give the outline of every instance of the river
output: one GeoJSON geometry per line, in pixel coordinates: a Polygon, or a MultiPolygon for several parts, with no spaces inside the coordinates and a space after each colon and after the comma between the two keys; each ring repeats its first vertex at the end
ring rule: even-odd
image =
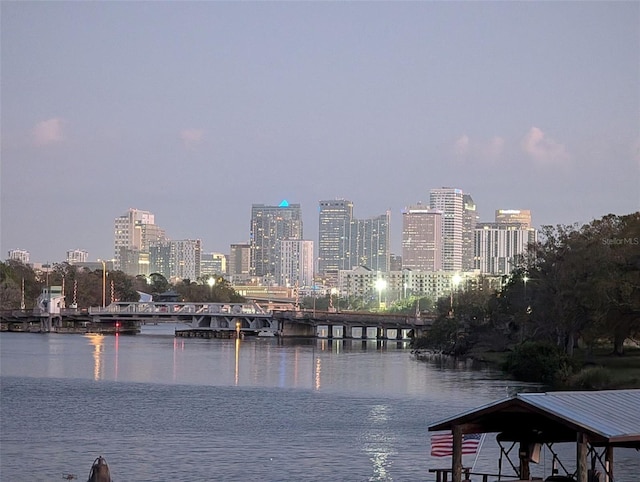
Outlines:
{"type": "MultiPolygon", "coordinates": [[[[0,333],[0,479],[4,481],[51,481],[73,476],[86,481],[93,460],[101,454],[108,461],[113,481],[435,481],[428,469],[448,466],[450,460],[430,458],[428,426],[442,419],[533,387],[506,380],[499,372],[462,365],[443,365],[415,360],[404,342],[305,339],[249,338],[242,340],[210,340],[174,338],[174,325],[146,325],[137,336],[118,336],[0,333]]],[[[498,447],[488,436],[477,458],[465,456],[465,465],[476,463],[476,469],[495,471],[498,447]]],[[[634,450],[617,456],[618,481],[637,482],[630,474],[640,474],[640,459],[634,450]]]]}

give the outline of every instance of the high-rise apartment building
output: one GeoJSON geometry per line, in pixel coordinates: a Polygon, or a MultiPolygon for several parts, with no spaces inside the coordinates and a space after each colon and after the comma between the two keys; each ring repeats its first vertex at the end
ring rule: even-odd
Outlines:
{"type": "Polygon", "coordinates": [[[280,248],[279,265],[276,274],[276,281],[281,286],[293,287],[297,286],[301,288],[313,286],[314,264],[313,241],[307,240],[283,240],[279,242],[280,248]]]}
{"type": "Polygon", "coordinates": [[[386,272],[389,270],[390,244],[390,213],[388,210],[385,214],[369,219],[353,220],[351,224],[349,258],[351,267],[361,266],[365,266],[376,272],[386,272]]]}
{"type": "Polygon", "coordinates": [[[88,252],[84,250],[76,249],[72,250],[68,250],[66,254],[66,262],[72,265],[80,263],[86,263],[88,260],[88,252]]]}
{"type": "Polygon", "coordinates": [[[495,223],[519,223],[524,225],[528,228],[532,228],[531,221],[531,214],[530,210],[501,209],[495,211],[495,223]]]}
{"type": "Polygon", "coordinates": [[[462,238],[462,271],[468,272],[473,270],[475,265],[474,256],[474,252],[475,228],[478,221],[478,215],[476,205],[470,194],[463,194],[463,215],[462,238]]]}
{"type": "Polygon", "coordinates": [[[30,259],[30,254],[28,251],[20,249],[14,249],[8,251],[8,260],[14,260],[19,261],[25,265],[29,263],[30,259]]]}
{"type": "Polygon", "coordinates": [[[390,214],[387,210],[385,214],[369,219],[356,219],[353,215],[353,202],[344,199],[320,201],[319,209],[318,273],[324,278],[324,283],[334,286],[337,282],[338,270],[351,269],[357,266],[365,266],[372,270],[385,272],[389,270],[390,260],[390,214]]]}
{"type": "Polygon", "coordinates": [[[350,260],[350,232],[353,219],[353,202],[342,199],[336,200],[327,200],[319,202],[318,271],[319,275],[336,277],[339,269],[351,269],[350,260]]]}
{"type": "Polygon", "coordinates": [[[289,204],[286,200],[275,206],[260,204],[253,204],[251,214],[250,242],[251,248],[251,263],[250,268],[252,276],[276,276],[276,272],[280,262],[280,247],[279,242],[285,240],[301,240],[303,236],[303,224],[300,204],[289,204]]]}
{"type": "Polygon", "coordinates": [[[432,209],[419,203],[402,211],[403,224],[402,237],[402,265],[404,269],[429,272],[442,270],[443,215],[442,211],[432,209]]]}
{"type": "Polygon", "coordinates": [[[250,275],[250,259],[251,245],[246,243],[230,244],[230,251],[228,267],[228,274],[231,276],[237,276],[241,275],[246,277],[250,275]]]}
{"type": "Polygon", "coordinates": [[[149,212],[131,208],[122,216],[115,218],[114,227],[114,266],[128,274],[133,275],[143,274],[148,275],[148,264],[138,267],[140,253],[144,253],[141,258],[148,259],[149,245],[163,240],[165,236],[164,231],[154,224],[154,214],[149,212]]]}
{"type": "Polygon", "coordinates": [[[517,257],[526,253],[528,244],[536,241],[537,235],[536,230],[520,223],[478,223],[475,232],[475,268],[484,274],[503,275],[509,274],[515,267],[517,257]]]}
{"type": "Polygon", "coordinates": [[[168,280],[171,276],[171,242],[167,240],[163,240],[157,242],[151,243],[149,247],[149,274],[157,273],[162,275],[168,280]]]}
{"type": "Polygon", "coordinates": [[[462,190],[456,188],[444,187],[443,188],[433,189],[430,192],[430,205],[431,209],[442,211],[443,215],[443,271],[461,271],[462,267],[464,194],[462,190]]]}
{"type": "Polygon", "coordinates": [[[201,240],[196,240],[187,239],[185,240],[170,241],[171,251],[171,258],[170,263],[171,265],[170,278],[180,280],[188,279],[193,281],[197,280],[200,276],[201,248],[201,240]]]}

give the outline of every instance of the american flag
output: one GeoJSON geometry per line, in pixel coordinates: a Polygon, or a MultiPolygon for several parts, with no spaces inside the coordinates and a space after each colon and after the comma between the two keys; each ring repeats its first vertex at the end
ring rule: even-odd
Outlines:
{"type": "MultiPolygon", "coordinates": [[[[451,456],[453,452],[453,435],[450,433],[444,433],[442,434],[434,434],[431,438],[431,456],[438,457],[451,456]]],[[[462,441],[462,455],[474,454],[477,452],[482,436],[481,434],[464,434],[462,441]]]]}

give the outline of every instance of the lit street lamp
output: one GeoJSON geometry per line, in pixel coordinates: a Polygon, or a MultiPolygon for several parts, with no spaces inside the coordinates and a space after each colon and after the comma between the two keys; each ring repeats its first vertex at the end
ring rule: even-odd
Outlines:
{"type": "Polygon", "coordinates": [[[382,305],[382,291],[386,289],[387,283],[385,279],[379,278],[378,280],[377,278],[375,285],[378,292],[378,298],[379,303],[378,304],[378,308],[380,309],[382,305]]]}
{"type": "Polygon", "coordinates": [[[209,285],[210,289],[210,294],[212,300],[213,298],[213,288],[216,282],[216,279],[213,277],[209,277],[208,281],[207,279],[207,284],[209,285]]]}
{"type": "Polygon", "coordinates": [[[106,305],[106,264],[104,260],[101,260],[102,266],[102,308],[104,309],[106,305]]]}

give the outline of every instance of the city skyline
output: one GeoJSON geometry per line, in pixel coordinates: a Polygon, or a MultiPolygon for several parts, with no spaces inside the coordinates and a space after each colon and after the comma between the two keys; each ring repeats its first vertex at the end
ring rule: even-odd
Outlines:
{"type": "Polygon", "coordinates": [[[38,262],[60,262],[68,250],[87,250],[90,259],[113,258],[113,217],[132,207],[151,210],[170,238],[201,239],[203,252],[228,252],[230,244],[247,242],[251,204],[288,201],[302,205],[306,238],[318,243],[317,202],[328,199],[350,199],[363,220],[391,211],[391,253],[401,254],[402,209],[429,200],[429,189],[452,185],[473,196],[480,222],[491,222],[495,209],[529,209],[534,225],[586,223],[609,213],[622,215],[637,211],[640,205],[640,27],[638,2],[258,2],[76,2],[3,2],[0,6],[2,53],[0,252],[23,248],[38,262]]]}
{"type": "MultiPolygon", "coordinates": [[[[159,240],[158,235],[164,240],[174,242],[192,241],[181,236],[165,232],[161,224],[155,224],[156,213],[149,210],[132,207],[122,214],[114,217],[112,221],[111,239],[111,255],[106,257],[94,256],[87,250],[81,247],[70,248],[65,250],[65,256],[59,259],[49,259],[45,260],[35,259],[29,250],[22,247],[10,248],[8,252],[14,251],[23,252],[29,255],[29,263],[60,263],[66,261],[70,253],[83,252],[83,262],[90,262],[103,260],[114,262],[116,266],[122,263],[118,255],[119,247],[127,247],[131,243],[142,247],[144,251],[148,250],[148,240],[144,242],[145,234],[152,231],[154,241],[159,240]],[[128,226],[133,226],[136,221],[140,223],[138,233],[134,235],[128,226]],[[135,236],[141,236],[141,238],[134,241],[135,236]],[[114,228],[116,233],[114,238],[114,228]]],[[[197,236],[191,240],[202,244],[201,251],[203,255],[217,253],[230,256],[235,245],[251,247],[251,227],[247,233],[247,241],[232,243],[224,249],[213,250],[205,249],[205,243],[203,239],[197,236]]],[[[404,222],[402,218],[407,210],[415,210],[423,206],[420,202],[413,206],[408,206],[400,211],[399,228],[399,233],[393,233],[400,240],[397,250],[390,249],[389,254],[402,257],[403,251],[404,222]]],[[[251,213],[248,224],[253,225],[253,216],[256,211],[260,212],[264,209],[276,212],[286,203],[285,210],[289,208],[288,201],[284,200],[279,204],[252,204],[251,213]]],[[[324,221],[321,212],[319,217],[315,219],[316,233],[315,239],[304,236],[299,240],[308,240],[313,242],[314,257],[316,261],[320,261],[320,245],[323,239],[318,239],[319,225],[324,221]]],[[[359,226],[363,223],[370,223],[386,217],[388,213],[366,219],[358,219],[354,216],[349,219],[359,226]]],[[[345,199],[321,200],[320,204],[332,202],[349,204],[350,208],[354,209],[353,203],[345,199]]],[[[300,215],[304,219],[304,207],[293,202],[291,206],[298,210],[300,215]]],[[[531,211],[527,209],[523,210],[515,210],[509,209],[508,212],[523,212],[531,220],[531,211]]],[[[497,222],[492,219],[488,220],[478,220],[482,225],[497,222]]],[[[350,269],[345,258],[340,269],[350,269]]],[[[319,263],[317,274],[323,273],[319,263]]],[[[497,219],[498,211],[504,211],[495,209],[494,213],[497,219]]],[[[130,261],[137,265],[137,259],[130,261]]],[[[459,268],[452,271],[465,271],[459,268]]],[[[9,258],[6,253],[3,260],[9,258]]],[[[457,188],[446,188],[459,191],[457,188]]],[[[126,270],[121,265],[119,269],[126,270]]],[[[297,237],[288,239],[299,239],[297,237]]]]}

